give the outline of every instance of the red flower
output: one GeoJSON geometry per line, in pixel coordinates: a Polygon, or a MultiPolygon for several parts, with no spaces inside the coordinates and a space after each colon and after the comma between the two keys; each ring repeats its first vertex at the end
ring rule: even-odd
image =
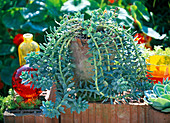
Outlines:
{"type": "Polygon", "coordinates": [[[8,30],[9,34],[12,30],[13,29],[8,28],[7,32],[8,30]]]}
{"type": "Polygon", "coordinates": [[[146,35],[147,34],[142,33],[139,33],[135,34],[134,38],[135,36],[135,40],[133,41],[138,41],[137,45],[138,44],[140,44],[145,43],[145,47],[148,48],[150,48],[152,51],[152,48],[150,44],[150,41],[153,39],[151,37],[146,35]]]}
{"type": "Polygon", "coordinates": [[[138,44],[145,43],[145,41],[144,34],[142,33],[139,33],[135,34],[134,38],[135,36],[135,40],[133,41],[138,41],[138,44]]]}
{"type": "Polygon", "coordinates": [[[0,81],[0,89],[2,89],[4,85],[4,83],[0,81]]]}
{"type": "Polygon", "coordinates": [[[115,2],[115,1],[119,1],[117,0],[108,0],[111,4],[115,2]]]}
{"type": "Polygon", "coordinates": [[[15,59],[15,56],[11,55],[10,56],[11,59],[15,59]]]}
{"type": "Polygon", "coordinates": [[[131,9],[129,7],[128,11],[131,12],[131,9]]]}
{"type": "Polygon", "coordinates": [[[21,43],[24,41],[23,36],[23,34],[18,34],[14,37],[13,42],[13,43],[17,45],[18,47],[20,44],[21,43]]]}

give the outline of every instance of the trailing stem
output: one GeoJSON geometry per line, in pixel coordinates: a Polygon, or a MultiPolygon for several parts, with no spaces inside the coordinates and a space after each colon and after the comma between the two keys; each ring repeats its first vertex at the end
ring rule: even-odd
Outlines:
{"type": "MultiPolygon", "coordinates": [[[[65,77],[63,76],[63,73],[62,73],[62,68],[61,68],[61,55],[62,55],[62,51],[63,51],[64,46],[66,44],[66,49],[67,47],[75,36],[76,36],[76,35],[73,35],[71,38],[68,38],[64,40],[63,44],[62,44],[60,51],[59,51],[59,70],[62,78],[63,80],[66,85],[66,82],[65,82],[65,77]],[[66,44],[67,40],[68,40],[68,43],[66,44]],[[69,40],[68,39],[69,39],[69,40]]],[[[79,35],[77,34],[77,35],[79,35]]]]}

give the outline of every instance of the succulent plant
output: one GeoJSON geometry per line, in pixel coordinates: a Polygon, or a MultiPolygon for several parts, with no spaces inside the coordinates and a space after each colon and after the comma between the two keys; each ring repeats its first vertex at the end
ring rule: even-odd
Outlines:
{"type": "Polygon", "coordinates": [[[154,108],[161,111],[162,112],[170,112],[170,80],[167,79],[169,78],[163,80],[163,84],[159,83],[160,84],[155,84],[153,88],[153,90],[149,90],[145,91],[145,96],[146,96],[144,100],[154,108]]]}
{"type": "Polygon", "coordinates": [[[49,101],[43,102],[42,111],[43,109],[45,115],[51,117],[59,116],[61,112],[65,112],[63,105],[71,109],[71,112],[76,111],[80,114],[80,111],[85,111],[88,107],[88,101],[93,100],[100,99],[104,102],[110,100],[111,104],[115,101],[123,100],[129,103],[129,99],[137,100],[144,94],[144,90],[151,88],[149,81],[146,76],[146,70],[145,59],[142,57],[137,44],[135,44],[132,34],[131,29],[124,29],[122,24],[117,21],[118,12],[117,8],[115,9],[106,11],[102,11],[101,9],[93,11],[90,19],[85,20],[84,15],[79,12],[73,16],[69,15],[65,15],[63,20],[60,23],[56,22],[59,26],[51,29],[51,33],[47,33],[46,38],[46,43],[40,44],[41,52],[38,54],[34,52],[30,53],[26,58],[28,64],[38,70],[27,73],[20,77],[25,81],[30,80],[35,88],[40,88],[43,90],[50,89],[54,83],[56,87],[56,102],[49,101]]]}

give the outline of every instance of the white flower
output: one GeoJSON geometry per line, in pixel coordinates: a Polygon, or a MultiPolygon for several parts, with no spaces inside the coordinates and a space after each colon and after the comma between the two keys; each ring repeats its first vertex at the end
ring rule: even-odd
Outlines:
{"type": "Polygon", "coordinates": [[[68,0],[68,1],[64,3],[65,4],[61,7],[61,11],[69,11],[70,12],[79,11],[83,9],[88,6],[90,6],[90,2],[87,0],[81,0],[81,4],[80,2],[76,7],[73,3],[74,3],[74,0],[68,0]]]}

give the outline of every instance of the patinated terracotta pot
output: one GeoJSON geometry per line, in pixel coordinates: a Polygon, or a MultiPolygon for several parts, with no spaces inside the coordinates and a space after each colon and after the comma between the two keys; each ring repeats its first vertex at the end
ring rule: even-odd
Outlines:
{"type": "Polygon", "coordinates": [[[72,57],[74,57],[73,62],[75,63],[76,67],[74,70],[74,80],[77,81],[90,79],[92,75],[89,74],[89,72],[92,72],[93,66],[92,67],[91,63],[87,62],[87,59],[92,56],[89,54],[86,55],[86,53],[88,53],[89,48],[87,43],[87,39],[83,39],[77,38],[75,39],[71,42],[70,50],[71,48],[72,52],[73,50],[72,57]]]}

